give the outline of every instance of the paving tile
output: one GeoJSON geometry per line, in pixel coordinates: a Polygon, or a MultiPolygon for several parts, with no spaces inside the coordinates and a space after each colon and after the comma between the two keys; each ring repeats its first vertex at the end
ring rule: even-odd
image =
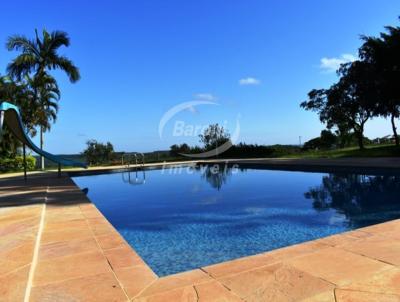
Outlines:
{"type": "Polygon", "coordinates": [[[62,231],[66,229],[73,229],[88,228],[88,225],[86,219],[76,219],[78,220],[66,221],[56,221],[48,222],[50,221],[45,221],[44,228],[46,231],[62,231]]]}
{"type": "Polygon", "coordinates": [[[187,286],[164,292],[145,297],[141,297],[133,300],[135,302],[163,302],[167,301],[182,302],[236,302],[244,301],[219,283],[215,281],[210,282],[203,283],[193,286],[187,286]]]}
{"type": "Polygon", "coordinates": [[[67,222],[75,220],[80,220],[85,219],[85,216],[80,212],[73,212],[69,213],[55,212],[51,214],[50,214],[46,211],[45,221],[46,223],[61,222],[67,222]]]}
{"type": "Polygon", "coordinates": [[[306,254],[311,253],[320,249],[329,247],[328,245],[317,242],[312,241],[301,244],[291,246],[256,255],[237,259],[204,267],[202,268],[215,278],[219,278],[233,274],[235,274],[260,267],[271,264],[276,263],[283,260],[288,259],[306,254]]]}
{"type": "Polygon", "coordinates": [[[96,236],[103,235],[108,234],[106,233],[116,232],[116,231],[113,227],[104,217],[99,217],[101,218],[91,218],[87,219],[89,226],[93,232],[96,236]]]}
{"type": "Polygon", "coordinates": [[[307,297],[307,298],[295,301],[294,302],[300,301],[303,302],[337,302],[335,298],[335,294],[334,289],[331,289],[331,290],[317,294],[317,295],[307,297]]]}
{"type": "Polygon", "coordinates": [[[63,241],[54,242],[46,244],[41,244],[39,252],[39,261],[53,259],[58,257],[62,257],[67,256],[74,254],[82,253],[90,251],[97,251],[99,248],[94,238],[92,237],[81,239],[75,239],[63,241]]]}
{"type": "Polygon", "coordinates": [[[375,293],[355,291],[343,290],[337,289],[335,292],[336,298],[336,302],[400,302],[400,296],[397,296],[384,293],[375,293]]]}
{"type": "Polygon", "coordinates": [[[378,293],[384,293],[389,294],[396,295],[400,296],[400,269],[396,267],[387,271],[369,276],[365,276],[365,278],[352,283],[348,285],[342,287],[342,289],[352,290],[365,292],[378,293]]]}
{"type": "Polygon", "coordinates": [[[23,301],[25,294],[26,287],[29,275],[30,265],[27,265],[21,268],[1,277],[0,278],[0,301],[23,301]]]}
{"type": "Polygon", "coordinates": [[[163,292],[168,291],[182,287],[199,284],[205,282],[210,281],[213,279],[204,272],[198,269],[190,271],[176,274],[160,278],[153,283],[140,294],[140,297],[143,297],[157,294],[163,292]]]}
{"type": "Polygon", "coordinates": [[[389,238],[378,236],[371,236],[371,237],[356,241],[345,244],[340,248],[359,254],[364,255],[370,258],[377,259],[395,265],[400,266],[400,240],[396,240],[389,238]]]}
{"type": "Polygon", "coordinates": [[[45,229],[42,234],[41,243],[44,244],[55,242],[65,241],[70,240],[88,238],[92,238],[93,234],[91,230],[90,230],[88,226],[80,228],[66,228],[62,230],[54,231],[49,231],[45,229]]]}
{"type": "Polygon", "coordinates": [[[91,209],[81,210],[84,216],[89,219],[104,218],[104,217],[101,213],[97,208],[93,208],[91,209]]]}
{"type": "Polygon", "coordinates": [[[103,250],[107,250],[109,249],[121,247],[127,244],[123,238],[118,234],[115,232],[111,232],[113,233],[108,233],[104,235],[102,235],[96,236],[96,239],[103,250]]]}
{"type": "Polygon", "coordinates": [[[130,246],[126,245],[125,246],[118,248],[108,250],[104,251],[104,254],[109,262],[113,269],[128,267],[132,267],[132,266],[144,264],[144,263],[140,256],[135,253],[130,246]]]}
{"type": "Polygon", "coordinates": [[[130,298],[132,298],[136,296],[148,286],[158,278],[154,272],[146,265],[142,264],[143,265],[138,265],[131,267],[122,268],[116,269],[114,271],[123,288],[130,298]]]}
{"type": "Polygon", "coordinates": [[[220,278],[225,276],[239,273],[245,271],[277,262],[275,258],[268,254],[258,254],[260,255],[251,256],[237,259],[204,267],[202,269],[208,273],[215,278],[220,278]]]}
{"type": "Polygon", "coordinates": [[[80,278],[72,279],[51,284],[42,286],[33,287],[31,292],[30,301],[34,302],[55,301],[55,302],[86,301],[100,302],[101,301],[108,302],[127,301],[128,299],[119,285],[118,281],[115,278],[112,273],[104,273],[80,278]]]}
{"type": "Polygon", "coordinates": [[[359,238],[361,239],[370,237],[373,234],[366,232],[362,231],[362,229],[358,229],[351,231],[344,233],[353,237],[359,238]]]}
{"type": "Polygon", "coordinates": [[[219,281],[243,299],[247,301],[297,301],[323,294],[330,291],[333,293],[334,285],[285,264],[277,263],[262,268],[249,271],[239,274],[226,277],[219,280],[219,281]]]}
{"type": "Polygon", "coordinates": [[[188,287],[179,288],[160,293],[154,295],[136,298],[131,301],[136,302],[165,302],[169,301],[174,302],[195,302],[199,301],[197,295],[196,291],[193,286],[186,286],[188,287]]]}
{"type": "Polygon", "coordinates": [[[16,221],[12,223],[6,225],[2,225],[0,229],[0,237],[18,233],[26,230],[29,229],[37,227],[39,224],[40,220],[39,216],[20,221],[16,221]]]}
{"type": "Polygon", "coordinates": [[[88,217],[86,218],[99,218],[103,217],[102,213],[100,211],[93,203],[89,202],[89,203],[80,204],[79,206],[82,212],[82,213],[87,214],[88,217]]]}
{"type": "Polygon", "coordinates": [[[97,209],[94,204],[89,202],[89,203],[84,204],[80,204],[79,206],[81,210],[81,211],[85,211],[90,210],[88,211],[95,209],[97,209]]]}
{"type": "Polygon", "coordinates": [[[0,275],[3,275],[23,266],[25,266],[30,263],[31,263],[33,255],[34,245],[34,241],[30,241],[7,251],[0,253],[0,275]]]}
{"type": "Polygon", "coordinates": [[[16,207],[9,211],[1,211],[0,214],[0,225],[4,226],[17,221],[20,221],[37,217],[39,217],[41,213],[42,206],[40,206],[34,205],[36,206],[16,207]]]}
{"type": "Polygon", "coordinates": [[[49,215],[61,213],[67,214],[67,213],[71,214],[72,213],[80,213],[81,211],[80,207],[77,205],[60,205],[48,204],[46,208],[47,214],[49,215]]]}
{"type": "Polygon", "coordinates": [[[353,231],[352,232],[348,232],[343,234],[338,234],[319,239],[316,241],[322,243],[332,246],[340,246],[348,243],[352,243],[358,241],[360,241],[373,235],[365,232],[361,232],[353,231]]]}
{"type": "Polygon", "coordinates": [[[333,247],[329,247],[307,255],[288,260],[288,263],[299,269],[338,285],[344,285],[369,275],[385,271],[393,267],[392,266],[378,261],[333,247]]]}
{"type": "Polygon", "coordinates": [[[110,272],[110,268],[102,253],[97,251],[93,252],[82,253],[70,256],[41,261],[38,261],[33,282],[33,286],[39,286],[65,280],[110,272]]]}
{"type": "Polygon", "coordinates": [[[212,282],[202,283],[194,286],[198,297],[198,301],[209,302],[226,302],[230,301],[234,302],[243,301],[243,300],[225,287],[220,283],[216,281],[210,281],[212,282]]]}
{"type": "Polygon", "coordinates": [[[75,207],[66,207],[56,206],[50,207],[52,206],[47,205],[46,210],[46,224],[51,223],[55,225],[55,226],[60,223],[67,223],[72,220],[76,220],[76,218],[80,219],[81,220],[85,220],[85,218],[81,212],[79,207],[73,206],[75,207]],[[61,216],[65,218],[60,220],[54,219],[49,219],[55,217],[57,218],[61,216]]]}
{"type": "Polygon", "coordinates": [[[35,227],[31,228],[25,229],[19,232],[0,237],[0,253],[2,253],[14,248],[15,248],[24,244],[35,240],[37,235],[38,229],[38,227],[35,227]]]}
{"type": "Polygon", "coordinates": [[[275,259],[280,261],[297,257],[313,253],[320,250],[325,249],[329,247],[329,245],[324,244],[317,241],[311,241],[303,243],[302,243],[282,248],[278,249],[268,252],[267,253],[275,259]]]}
{"type": "Polygon", "coordinates": [[[361,231],[388,237],[400,240],[400,219],[396,220],[395,220],[371,226],[360,229],[361,231]]]}

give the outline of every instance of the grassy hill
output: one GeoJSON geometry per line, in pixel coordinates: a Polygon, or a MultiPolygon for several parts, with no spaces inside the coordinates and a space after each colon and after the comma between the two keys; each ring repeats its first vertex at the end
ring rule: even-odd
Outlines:
{"type": "Polygon", "coordinates": [[[286,155],[280,156],[287,158],[334,158],[357,157],[400,157],[400,148],[393,145],[376,145],[372,146],[367,146],[364,150],[360,150],[358,147],[354,147],[341,149],[329,150],[309,151],[305,151],[298,153],[285,156],[286,155]]]}
{"type": "MultiPolygon", "coordinates": [[[[287,154],[284,149],[283,149],[270,155],[262,156],[257,157],[297,158],[335,158],[358,157],[400,157],[400,147],[396,147],[395,145],[375,145],[371,146],[367,146],[365,150],[361,150],[357,147],[344,148],[344,149],[309,151],[300,151],[299,147],[295,152],[291,149],[287,149],[287,154]]],[[[187,160],[188,158],[177,156],[171,156],[169,151],[157,151],[145,153],[145,159],[147,163],[168,161],[187,160]]],[[[80,154],[74,155],[62,155],[63,157],[78,161],[85,162],[84,156],[80,154]]],[[[52,162],[45,159],[46,169],[54,169],[58,166],[52,162]]],[[[121,155],[117,154],[116,156],[116,160],[109,164],[113,165],[117,165],[121,163],[120,159],[121,155]]],[[[252,157],[242,153],[241,158],[252,157]]],[[[37,156],[37,165],[39,165],[39,157],[37,156]]],[[[219,158],[223,160],[222,154],[219,158]]]]}

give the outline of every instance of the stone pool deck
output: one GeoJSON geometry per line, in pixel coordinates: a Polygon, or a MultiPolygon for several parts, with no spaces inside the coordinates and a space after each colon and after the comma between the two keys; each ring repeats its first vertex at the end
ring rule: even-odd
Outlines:
{"type": "Polygon", "coordinates": [[[66,174],[57,179],[56,174],[47,173],[32,175],[26,183],[19,177],[8,177],[0,180],[0,301],[182,301],[319,301],[323,302],[364,301],[400,301],[400,219],[309,242],[201,268],[187,272],[158,278],[146,264],[126,242],[66,174]]]}

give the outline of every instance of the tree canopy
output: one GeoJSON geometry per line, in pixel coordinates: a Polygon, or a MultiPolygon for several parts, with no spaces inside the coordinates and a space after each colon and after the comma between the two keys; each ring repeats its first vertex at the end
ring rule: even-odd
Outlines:
{"type": "Polygon", "coordinates": [[[398,146],[399,141],[394,120],[400,117],[400,27],[388,27],[385,32],[380,34],[380,37],[362,37],[363,43],[359,50],[359,59],[353,62],[342,64],[337,72],[339,80],[327,89],[314,89],[309,92],[307,101],[301,103],[301,107],[307,110],[315,111],[319,115],[320,121],[326,125],[328,129],[335,128],[340,137],[347,137],[351,131],[357,136],[360,149],[364,149],[364,131],[366,122],[370,119],[377,116],[390,117],[395,141],[398,146]]]}
{"type": "Polygon", "coordinates": [[[203,143],[205,150],[210,150],[222,145],[230,140],[230,134],[225,130],[223,126],[220,126],[217,122],[216,124],[212,124],[207,127],[208,128],[204,130],[204,133],[199,135],[200,142],[203,143]]]}

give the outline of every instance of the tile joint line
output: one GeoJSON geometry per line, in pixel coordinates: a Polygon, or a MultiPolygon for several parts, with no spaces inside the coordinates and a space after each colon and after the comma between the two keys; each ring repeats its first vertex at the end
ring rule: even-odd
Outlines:
{"type": "Polygon", "coordinates": [[[36,268],[38,260],[40,244],[44,226],[44,220],[46,211],[47,195],[49,191],[49,187],[47,187],[43,205],[42,208],[40,220],[35,244],[33,254],[33,256],[30,269],[24,298],[24,302],[29,302],[34,275],[36,268]]]}

